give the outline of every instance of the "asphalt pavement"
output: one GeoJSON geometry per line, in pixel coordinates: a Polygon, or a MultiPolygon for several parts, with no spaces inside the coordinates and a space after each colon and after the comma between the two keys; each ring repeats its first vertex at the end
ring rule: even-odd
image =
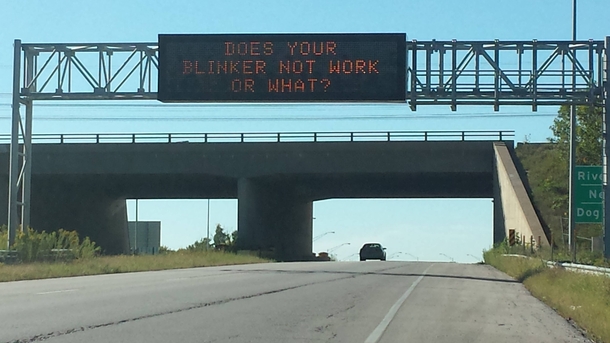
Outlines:
{"type": "Polygon", "coordinates": [[[474,264],[369,261],[365,262],[324,262],[263,264],[189,269],[0,283],[0,342],[215,342],[356,342],[499,343],[589,342],[580,332],[548,307],[536,299],[519,283],[489,266],[474,264]]]}

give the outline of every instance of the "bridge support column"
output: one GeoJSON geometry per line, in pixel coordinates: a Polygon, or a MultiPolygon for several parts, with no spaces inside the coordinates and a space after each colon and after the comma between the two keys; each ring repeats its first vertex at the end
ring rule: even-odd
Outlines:
{"type": "Polygon", "coordinates": [[[129,252],[129,247],[126,200],[112,195],[106,191],[103,183],[83,182],[76,180],[45,180],[33,179],[31,207],[32,211],[31,227],[38,231],[44,230],[48,232],[60,229],[78,232],[80,238],[88,237],[102,248],[103,252],[107,254],[120,254],[129,252]]]}
{"type": "Polygon", "coordinates": [[[286,261],[299,261],[311,259],[312,253],[312,231],[313,209],[313,202],[309,201],[302,201],[294,199],[285,199],[278,208],[278,220],[276,230],[278,239],[276,244],[276,250],[279,259],[286,261]]]}
{"type": "Polygon", "coordinates": [[[296,261],[310,259],[312,252],[312,225],[313,203],[298,196],[294,190],[289,187],[280,187],[270,183],[241,178],[238,182],[238,249],[243,250],[260,251],[282,261],[296,261]]]}

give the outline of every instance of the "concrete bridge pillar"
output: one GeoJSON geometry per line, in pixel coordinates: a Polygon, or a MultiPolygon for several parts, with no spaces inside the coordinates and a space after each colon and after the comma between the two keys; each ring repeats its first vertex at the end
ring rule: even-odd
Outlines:
{"type": "Polygon", "coordinates": [[[290,186],[280,186],[265,182],[243,178],[238,181],[238,249],[243,250],[261,251],[267,253],[272,252],[272,256],[279,260],[286,261],[292,261],[305,260],[311,257],[312,251],[312,228],[313,202],[301,196],[290,186]]]}
{"type": "Polygon", "coordinates": [[[106,190],[104,183],[81,182],[77,180],[55,179],[47,179],[33,178],[32,183],[31,212],[31,227],[38,231],[44,230],[48,232],[63,229],[70,231],[77,231],[81,239],[87,237],[94,241],[107,254],[129,253],[129,247],[127,221],[127,211],[125,199],[114,196],[106,190]]]}

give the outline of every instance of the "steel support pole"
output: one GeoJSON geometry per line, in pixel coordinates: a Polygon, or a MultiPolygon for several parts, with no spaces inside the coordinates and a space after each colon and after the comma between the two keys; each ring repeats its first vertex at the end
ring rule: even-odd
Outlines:
{"type": "MultiPolygon", "coordinates": [[[[575,217],[575,203],[574,199],[575,183],[576,145],[576,106],[572,105],[570,108],[570,141],[569,164],[569,224],[568,242],[570,251],[574,252],[576,244],[575,233],[576,222],[575,217]]],[[[574,257],[572,261],[574,263],[574,257]]]]}
{"type": "MultiPolygon", "coordinates": [[[[32,158],[32,146],[33,100],[28,100],[24,102],[25,106],[25,126],[22,133],[23,137],[23,145],[22,149],[23,155],[22,172],[22,182],[21,186],[22,196],[21,215],[22,231],[27,230],[30,226],[31,180],[32,158]]],[[[35,65],[34,58],[34,54],[29,51],[24,51],[25,63],[23,67],[24,73],[24,86],[30,91],[37,91],[34,80],[35,65]]]]}
{"type": "Polygon", "coordinates": [[[23,148],[22,181],[21,188],[22,192],[21,217],[21,221],[22,225],[21,230],[24,231],[30,227],[30,210],[31,188],[31,177],[32,137],[32,126],[33,104],[32,100],[27,100],[25,103],[25,126],[23,134],[23,148]]]}
{"type": "Polygon", "coordinates": [[[20,84],[21,40],[14,40],[13,82],[12,107],[12,119],[10,149],[9,174],[9,188],[8,211],[8,236],[7,249],[10,249],[14,242],[19,223],[18,206],[19,176],[20,163],[19,148],[19,128],[21,119],[20,112],[20,84]]]}
{"type": "Polygon", "coordinates": [[[610,144],[608,144],[608,136],[609,138],[608,125],[610,122],[610,36],[607,36],[605,43],[605,52],[606,50],[604,65],[605,74],[604,91],[604,95],[603,99],[604,103],[604,114],[603,118],[604,122],[604,172],[605,177],[604,190],[604,256],[610,260],[610,201],[607,200],[606,194],[610,194],[610,183],[608,178],[610,177],[610,144]]]}
{"type": "Polygon", "coordinates": [[[134,254],[137,254],[137,240],[138,232],[139,212],[139,199],[136,199],[135,204],[135,216],[134,235],[134,243],[133,250],[134,254]]]}
{"type": "Polygon", "coordinates": [[[573,0],[572,5],[573,5],[572,12],[572,20],[573,18],[572,27],[572,40],[575,41],[576,39],[576,33],[577,15],[577,1],[575,0],[573,0]]]}
{"type": "Polygon", "coordinates": [[[210,246],[210,200],[208,197],[207,202],[207,224],[206,222],[207,228],[207,236],[206,234],[207,239],[206,246],[206,250],[208,250],[210,246]]]}
{"type": "MultiPolygon", "coordinates": [[[[569,165],[569,243],[569,247],[572,254],[572,262],[575,263],[576,253],[576,244],[575,229],[576,229],[574,196],[575,186],[575,171],[577,142],[576,134],[577,118],[577,110],[576,105],[570,105],[570,142],[569,165]]],[[[576,0],[573,0],[573,11],[572,36],[572,40],[576,41],[576,0]]],[[[572,63],[572,91],[574,94],[576,88],[575,65],[574,61],[572,63]]],[[[574,60],[576,57],[574,51],[574,60]]]]}

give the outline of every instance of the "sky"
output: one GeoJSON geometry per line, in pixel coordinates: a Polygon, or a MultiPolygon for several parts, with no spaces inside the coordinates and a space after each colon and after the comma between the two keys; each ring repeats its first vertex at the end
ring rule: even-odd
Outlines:
{"type": "MultiPolygon", "coordinates": [[[[0,0],[0,134],[10,134],[10,94],[11,90],[13,41],[20,38],[25,43],[155,42],[159,33],[404,33],[410,39],[425,40],[569,40],[572,34],[572,0],[513,0],[509,1],[469,0],[415,0],[339,1],[319,0],[297,1],[264,0],[252,1],[182,1],[160,2],[124,0],[90,1],[31,0],[21,1],[0,0]]],[[[415,113],[406,105],[280,105],[265,106],[247,105],[215,105],[184,108],[153,106],[73,106],[64,102],[35,105],[33,133],[249,132],[445,130],[515,130],[515,141],[543,142],[552,135],[549,128],[557,112],[556,107],[542,107],[534,114],[529,107],[504,107],[498,112],[487,106],[462,106],[455,112],[444,106],[419,107],[415,113]],[[126,116],[121,120],[103,119],[106,116],[126,116]],[[287,113],[298,119],[280,119],[287,113]]],[[[314,202],[313,236],[324,235],[314,242],[314,252],[331,250],[341,260],[354,260],[361,245],[369,241],[378,241],[385,245],[390,259],[440,261],[475,262],[492,243],[492,199],[415,200],[411,199],[368,199],[332,200],[314,202]]],[[[207,199],[195,200],[139,200],[138,220],[162,221],[162,244],[174,249],[184,247],[205,236],[207,223],[207,199]]],[[[608,9],[608,0],[579,0],[577,14],[577,39],[601,39],[610,34],[610,20],[600,14],[608,9]]],[[[237,230],[237,200],[211,199],[209,220],[211,232],[218,222],[229,231],[237,230]]],[[[128,200],[129,220],[135,220],[135,200],[128,200]]]]}

